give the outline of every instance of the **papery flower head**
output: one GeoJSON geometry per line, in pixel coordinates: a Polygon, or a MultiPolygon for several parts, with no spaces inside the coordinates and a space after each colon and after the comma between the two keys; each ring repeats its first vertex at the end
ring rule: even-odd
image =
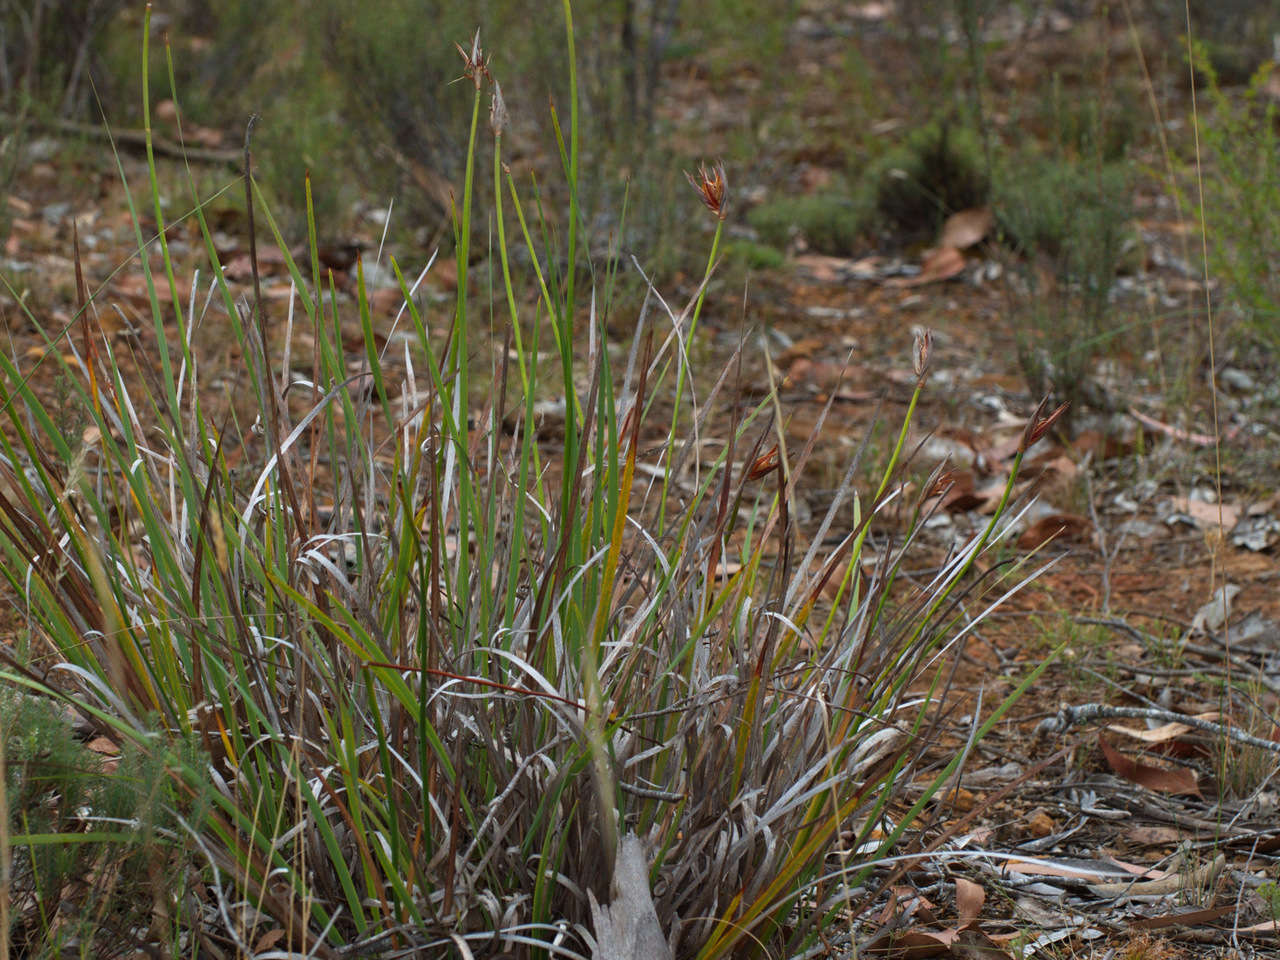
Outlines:
{"type": "Polygon", "coordinates": [[[913,368],[917,378],[922,378],[928,372],[933,343],[933,332],[929,329],[925,328],[915,331],[913,350],[913,368]]]}
{"type": "Polygon", "coordinates": [[[491,79],[488,68],[488,63],[479,42],[480,32],[478,28],[473,39],[470,51],[455,42],[455,46],[464,63],[464,76],[472,80],[478,91],[486,79],[491,79]]]}
{"type": "Polygon", "coordinates": [[[1018,448],[1018,453],[1025,453],[1047,433],[1066,411],[1071,404],[1064,402],[1051,412],[1047,412],[1050,398],[1046,396],[1040,403],[1027,423],[1018,448]]]}
{"type": "Polygon", "coordinates": [[[700,165],[697,176],[685,171],[686,178],[698,193],[704,204],[722,221],[726,218],[728,197],[727,180],[723,163],[717,163],[709,169],[704,165],[700,165]]]}
{"type": "Polygon", "coordinates": [[[495,79],[491,102],[489,119],[491,131],[495,136],[499,136],[509,123],[509,117],[500,86],[495,79]]]}

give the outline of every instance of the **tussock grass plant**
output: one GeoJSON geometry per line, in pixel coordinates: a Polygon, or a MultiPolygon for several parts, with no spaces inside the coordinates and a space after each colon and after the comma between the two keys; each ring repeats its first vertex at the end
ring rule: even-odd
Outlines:
{"type": "MultiPolygon", "coordinates": [[[[656,918],[678,957],[819,956],[825,929],[847,926],[873,893],[870,870],[965,759],[952,755],[920,796],[906,797],[946,708],[954,651],[981,618],[966,612],[992,578],[968,575],[1005,532],[1013,474],[999,511],[922,586],[897,576],[926,512],[902,503],[904,446],[927,375],[929,338],[917,342],[917,389],[875,488],[856,489],[857,457],[807,547],[790,507],[819,434],[791,451],[772,396],[761,407],[731,415],[719,456],[702,458],[736,362],[701,397],[687,359],[703,298],[675,311],[651,291],[625,365],[610,365],[598,310],[614,277],[588,270],[579,239],[579,137],[575,97],[563,128],[554,116],[570,204],[559,235],[502,165],[503,100],[477,40],[461,53],[474,88],[465,172],[455,217],[458,301],[443,317],[420,314],[410,294],[418,278],[388,260],[404,294],[398,364],[377,348],[362,264],[354,303],[288,264],[295,285],[286,318],[269,322],[258,290],[238,299],[223,277],[197,195],[191,209],[208,246],[210,274],[181,295],[166,244],[153,161],[150,192],[160,237],[135,236],[151,293],[156,356],[124,357],[100,333],[97,301],[80,277],[74,330],[46,330],[87,425],[63,434],[21,368],[3,357],[0,508],[3,572],[48,656],[39,667],[8,657],[3,679],[14,691],[70,706],[86,730],[121,747],[150,805],[130,815],[91,800],[40,834],[10,813],[7,838],[15,864],[43,849],[92,850],[90,871],[139,850],[149,864],[62,944],[94,956],[106,946],[159,944],[176,955],[436,956],[493,953],[573,957],[593,951],[590,896],[606,902],[622,838],[643,840],[656,918]],[[490,158],[501,334],[480,336],[467,277],[476,181],[490,158]],[[192,342],[196,325],[225,321],[245,360],[238,391],[252,400],[251,424],[212,406],[192,342]],[[552,386],[566,397],[563,439],[554,446],[535,437],[534,396],[552,386]],[[908,533],[865,570],[861,547],[885,511],[905,507],[908,533]],[[359,314],[364,355],[345,354],[339,318],[359,314]],[[517,294],[510,262],[518,249],[529,265],[532,295],[517,294]],[[293,341],[305,331],[315,343],[305,362],[293,341]],[[179,292],[170,308],[154,292],[165,283],[179,292]],[[852,502],[854,527],[833,528],[852,502]]],[[[14,890],[10,925],[34,946],[55,939],[50,896],[32,883],[14,890]]],[[[718,222],[706,273],[715,261],[728,198],[721,168],[691,179],[718,222]]],[[[246,149],[248,209],[279,234],[251,171],[246,149]]],[[[1042,406],[1027,428],[1022,452],[1054,422],[1042,406]]],[[[568,65],[575,66],[572,11],[565,5],[568,65]]],[[[318,277],[315,218],[310,218],[312,276],[318,277]]],[[[975,732],[998,722],[1007,700],[975,732]]]]}
{"type": "Polygon", "coordinates": [[[104,0],[98,3],[84,3],[77,0],[34,0],[24,4],[5,4],[0,7],[0,55],[5,59],[0,74],[0,110],[21,115],[32,109],[44,108],[58,117],[69,118],[91,102],[91,74],[98,65],[100,38],[119,11],[126,5],[124,0],[104,0]]]}

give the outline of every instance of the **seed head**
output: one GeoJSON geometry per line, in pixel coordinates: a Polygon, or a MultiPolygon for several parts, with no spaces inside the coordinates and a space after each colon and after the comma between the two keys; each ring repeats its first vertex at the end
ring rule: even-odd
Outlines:
{"type": "Polygon", "coordinates": [[[686,178],[698,193],[705,206],[722,221],[726,218],[728,197],[727,192],[727,180],[723,163],[716,164],[709,169],[704,165],[700,165],[697,176],[685,171],[686,178]]]}
{"type": "Polygon", "coordinates": [[[931,330],[926,328],[920,328],[915,331],[913,355],[913,368],[918,379],[922,379],[928,370],[933,342],[933,335],[931,330]]]}
{"type": "Polygon", "coordinates": [[[478,91],[486,79],[491,79],[488,67],[488,61],[485,57],[479,41],[480,31],[477,29],[469,52],[459,44],[455,42],[455,46],[464,62],[464,76],[472,80],[478,91]]]}
{"type": "Polygon", "coordinates": [[[775,444],[770,450],[756,458],[748,468],[745,478],[748,482],[760,479],[777,469],[780,462],[779,447],[775,444]]]}
{"type": "Polygon", "coordinates": [[[1018,453],[1025,453],[1047,433],[1066,411],[1069,406],[1069,402],[1064,402],[1050,413],[1045,413],[1049,403],[1049,398],[1047,395],[1040,403],[1029,420],[1018,448],[1018,453]]]}
{"type": "Polygon", "coordinates": [[[491,130],[495,137],[500,136],[508,124],[509,117],[500,86],[495,79],[492,93],[489,121],[491,130]]]}
{"type": "Polygon", "coordinates": [[[927,487],[924,492],[924,499],[928,500],[934,497],[945,495],[957,483],[955,471],[947,470],[938,474],[927,487]]]}

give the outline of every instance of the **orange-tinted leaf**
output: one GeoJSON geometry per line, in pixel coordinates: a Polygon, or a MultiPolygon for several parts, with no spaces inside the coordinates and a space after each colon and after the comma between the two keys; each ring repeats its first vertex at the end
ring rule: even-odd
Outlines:
{"type": "Polygon", "coordinates": [[[830,339],[822,337],[805,337],[795,341],[788,347],[777,355],[776,360],[778,368],[788,368],[798,359],[811,359],[816,355],[821,353],[830,346],[830,339]]]}
{"type": "Polygon", "coordinates": [[[985,901],[985,889],[977,883],[958,876],[955,881],[956,889],[956,905],[959,925],[963,927],[977,920],[985,901]]]}
{"type": "Polygon", "coordinates": [[[266,932],[257,942],[254,946],[254,953],[263,952],[273,947],[283,939],[285,932],[282,928],[277,927],[266,932]]]}
{"type": "Polygon", "coordinates": [[[924,960],[928,958],[946,955],[950,952],[948,942],[937,934],[919,930],[910,930],[902,932],[887,931],[874,940],[859,952],[861,956],[878,960],[924,960]]]}
{"type": "Polygon", "coordinates": [[[1022,533],[1017,542],[1019,548],[1025,550],[1035,549],[1052,540],[1069,541],[1080,541],[1087,536],[1091,525],[1087,518],[1073,514],[1055,513],[1042,517],[1033,523],[1022,533]]]}
{"type": "Polygon", "coordinates": [[[942,232],[938,242],[939,247],[950,247],[960,251],[975,245],[985,238],[993,225],[993,216],[990,208],[983,207],[963,210],[950,216],[943,225],[942,232]]]}
{"type": "Polygon", "coordinates": [[[751,481],[757,480],[775,471],[779,465],[779,447],[775,444],[771,449],[758,457],[751,463],[746,473],[746,480],[751,481]]]}
{"type": "Polygon", "coordinates": [[[1176,795],[1183,794],[1201,796],[1195,772],[1184,768],[1164,768],[1142,763],[1121,753],[1108,743],[1103,735],[1099,734],[1099,744],[1110,767],[1118,775],[1150,790],[1176,795]]]}
{"type": "Polygon", "coordinates": [[[1135,845],[1156,846],[1172,846],[1178,844],[1183,839],[1183,835],[1175,828],[1162,826],[1136,826],[1129,829],[1125,835],[1127,840],[1135,845]]]}
{"type": "Polygon", "coordinates": [[[1201,529],[1220,526],[1228,530],[1235,527],[1243,511],[1239,504],[1212,503],[1181,496],[1171,497],[1171,503],[1175,510],[1191,517],[1201,529]]]}
{"type": "Polygon", "coordinates": [[[1026,816],[1025,821],[1029,832],[1033,837],[1043,838],[1052,834],[1057,827],[1053,819],[1043,808],[1038,808],[1026,816]]]}
{"type": "Polygon", "coordinates": [[[921,265],[920,273],[912,277],[893,278],[885,282],[888,287],[908,288],[951,279],[962,273],[966,265],[966,260],[963,254],[953,247],[944,246],[937,249],[928,255],[921,265]]]}
{"type": "MultiPolygon", "coordinates": [[[[1188,725],[1177,722],[1169,722],[1158,727],[1147,729],[1136,729],[1118,724],[1107,725],[1107,729],[1120,734],[1151,744],[1166,742],[1178,738],[1193,729],[1188,725]]],[[[1220,719],[1221,715],[1217,710],[1196,715],[1192,718],[1201,720],[1216,721],[1220,719]]]]}
{"type": "Polygon", "coordinates": [[[1247,935],[1264,934],[1280,935],[1280,920],[1268,920],[1246,927],[1237,928],[1236,932],[1247,935]]]}
{"type": "MultiPolygon", "coordinates": [[[[119,275],[111,281],[113,290],[116,295],[135,302],[144,303],[149,302],[149,291],[144,277],[140,274],[134,275],[119,275]]],[[[172,302],[172,293],[167,282],[162,278],[153,275],[153,282],[158,300],[163,303],[172,302]]]]}

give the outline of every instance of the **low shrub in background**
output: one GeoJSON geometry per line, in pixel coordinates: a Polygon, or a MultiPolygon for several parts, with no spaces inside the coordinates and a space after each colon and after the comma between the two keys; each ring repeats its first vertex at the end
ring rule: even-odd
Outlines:
{"type": "Polygon", "coordinates": [[[25,4],[5,3],[0,9],[0,110],[12,114],[24,114],[31,110],[44,111],[65,119],[81,119],[93,104],[93,78],[102,83],[103,50],[104,36],[115,18],[127,4],[127,0],[31,0],[25,4]]]}
{"type": "Polygon", "coordinates": [[[930,241],[947,217],[959,211],[981,206],[987,202],[991,185],[981,142],[977,134],[967,127],[943,120],[929,123],[911,132],[902,144],[892,149],[869,166],[861,181],[863,190],[869,191],[880,225],[902,238],[930,241]]]}
{"type": "Polygon", "coordinates": [[[860,242],[878,239],[894,248],[932,241],[946,217],[956,212],[985,204],[990,190],[981,144],[976,135],[966,128],[945,122],[932,122],[917,129],[860,170],[852,172],[849,184],[839,183],[810,195],[781,197],[764,202],[750,211],[749,222],[763,241],[784,250],[798,240],[816,252],[840,257],[855,253],[860,242]]]}
{"type": "Polygon", "coordinates": [[[1094,360],[1111,346],[1117,333],[1111,291],[1128,249],[1137,242],[1131,226],[1132,189],[1130,172],[1122,164],[1078,163],[1062,156],[1020,155],[1008,160],[995,186],[993,204],[998,226],[1016,258],[1010,261],[1010,293],[1018,340],[1019,362],[1030,389],[1078,405],[1100,396],[1091,386],[1094,360]]]}
{"type": "Polygon", "coordinates": [[[1222,88],[1202,46],[1196,50],[1196,70],[1206,83],[1212,110],[1199,125],[1209,171],[1203,178],[1204,203],[1191,205],[1203,215],[1202,225],[1209,239],[1208,258],[1213,275],[1223,282],[1226,305],[1251,336],[1274,350],[1280,349],[1280,168],[1275,160],[1280,154],[1280,104],[1264,92],[1278,68],[1274,62],[1262,65],[1238,99],[1230,97],[1222,88]]]}
{"type": "Polygon", "coordinates": [[[788,196],[764,202],[748,213],[748,222],[762,241],[780,250],[786,250],[799,240],[811,251],[834,256],[848,256],[854,252],[858,242],[869,224],[869,210],[858,206],[848,192],[826,191],[812,195],[795,197],[788,196]]]}
{"type": "MultiPolygon", "coordinates": [[[[611,272],[586,283],[577,203],[581,150],[575,97],[564,120],[565,234],[557,247],[546,224],[502,162],[506,109],[478,45],[462,50],[474,93],[456,225],[458,301],[442,319],[419,314],[410,292],[421,279],[389,261],[404,296],[397,363],[379,348],[360,263],[354,303],[288,265],[296,286],[282,355],[273,353],[264,304],[228,288],[193,183],[191,200],[209,256],[208,293],[167,307],[154,289],[175,282],[154,166],[149,173],[159,255],[140,259],[150,289],[156,356],[120,357],[95,322],[100,303],[79,280],[76,336],[44,327],[84,428],[65,435],[14,360],[0,357],[0,540],[4,573],[46,655],[39,668],[6,654],[6,696],[65,705],[119,766],[86,763],[53,716],[4,727],[6,744],[26,743],[36,728],[59,743],[48,802],[79,798],[38,823],[23,811],[39,796],[32,751],[10,747],[3,843],[15,866],[7,935],[27,955],[115,954],[151,945],[178,955],[293,950],[327,958],[352,945],[365,955],[536,948],[554,956],[583,956],[602,930],[590,900],[606,900],[625,836],[644,841],[655,917],[677,956],[734,957],[748,941],[786,957],[818,956],[868,901],[870,871],[964,760],[967,750],[931,765],[926,748],[947,717],[951,662],[980,619],[961,615],[961,599],[988,584],[966,576],[1002,537],[1017,464],[1056,417],[1039,410],[1029,425],[998,511],[922,586],[898,578],[927,511],[903,501],[902,453],[928,369],[929,338],[916,342],[916,391],[874,490],[854,486],[865,470],[856,456],[811,539],[795,528],[793,506],[816,436],[792,451],[771,396],[758,408],[715,416],[731,372],[701,396],[687,363],[703,297],[677,313],[647,302],[625,365],[610,364],[597,305],[610,300],[611,272]],[[476,182],[488,178],[501,279],[491,310],[509,324],[489,341],[477,335],[468,271],[476,182]],[[203,396],[193,327],[224,322],[245,358],[238,391],[252,400],[250,423],[203,396]],[[903,510],[907,531],[872,560],[862,547],[890,510],[903,510]],[[557,440],[537,436],[536,398],[551,391],[566,398],[557,440]],[[357,313],[365,348],[351,356],[338,318],[357,313]],[[509,264],[528,259],[532,296],[517,294],[509,264]],[[304,334],[313,341],[302,376],[286,360],[304,334]],[[493,153],[480,146],[486,92],[493,153]],[[715,428],[726,441],[713,458],[702,441],[715,428]]],[[[705,169],[691,179],[716,222],[707,269],[717,260],[726,209],[724,172],[705,169]]],[[[249,207],[288,248],[258,184],[248,177],[249,207]]],[[[312,276],[320,276],[313,206],[307,204],[312,276]]],[[[970,745],[1002,716],[1007,700],[975,730],[970,745]]]]}
{"type": "MultiPolygon", "coordinates": [[[[478,26],[502,51],[505,75],[522,78],[506,94],[517,109],[543,111],[548,100],[565,102],[569,79],[557,54],[557,17],[531,14],[528,5],[514,0],[478,0],[466,4],[396,0],[371,5],[345,0],[317,0],[303,5],[286,0],[176,0],[150,20],[154,40],[172,36],[180,51],[174,68],[190,114],[219,129],[238,132],[254,114],[263,162],[259,174],[287,232],[305,232],[305,203],[298,186],[307,170],[317,179],[316,196],[328,230],[345,230],[351,205],[358,200],[381,206],[394,194],[404,208],[404,221],[420,223],[421,242],[450,242],[450,185],[461,178],[466,158],[466,107],[448,92],[458,75],[452,52],[439,38],[470,36],[478,26]]],[[[140,119],[134,96],[139,74],[135,37],[143,7],[118,1],[37,0],[0,6],[0,111],[31,110],[78,122],[136,125],[140,119]]],[[[600,164],[619,163],[641,174],[636,191],[653,201],[664,185],[650,182],[648,165],[662,65],[676,39],[679,2],[619,5],[587,0],[574,11],[585,69],[579,82],[588,149],[600,164]]],[[[583,207],[592,210],[620,207],[623,187],[600,178],[583,207]]],[[[523,155],[556,157],[554,136],[520,150],[523,155]]],[[[751,3],[752,16],[764,16],[775,0],[751,3]]],[[[164,69],[158,55],[148,68],[164,69]]],[[[742,6],[735,0],[720,0],[727,7],[742,6]]]]}

